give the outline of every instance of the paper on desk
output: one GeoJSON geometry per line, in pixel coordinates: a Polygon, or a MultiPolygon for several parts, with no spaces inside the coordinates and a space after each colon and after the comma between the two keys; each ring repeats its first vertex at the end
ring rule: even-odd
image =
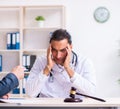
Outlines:
{"type": "MultiPolygon", "coordinates": [[[[49,103],[51,99],[47,98],[48,99],[44,98],[40,99],[36,98],[11,98],[7,99],[0,99],[0,102],[3,103],[10,103],[23,104],[48,104],[49,103]]],[[[54,104],[56,101],[56,99],[51,100],[53,101],[54,104]]]]}
{"type": "Polygon", "coordinates": [[[39,104],[44,103],[46,102],[40,99],[32,99],[18,98],[10,98],[8,99],[0,99],[0,102],[3,103],[11,103],[24,104],[39,104]]]}

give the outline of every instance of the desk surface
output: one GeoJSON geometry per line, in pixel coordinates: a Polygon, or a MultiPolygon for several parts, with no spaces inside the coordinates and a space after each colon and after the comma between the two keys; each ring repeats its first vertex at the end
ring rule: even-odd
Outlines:
{"type": "Polygon", "coordinates": [[[65,104],[64,99],[58,98],[33,98],[35,99],[29,98],[12,98],[14,99],[9,99],[4,101],[8,103],[0,103],[0,107],[17,107],[15,106],[20,107],[18,106],[23,107],[21,106],[26,107],[120,107],[120,98],[109,98],[105,99],[106,101],[107,102],[103,102],[87,98],[83,99],[83,102],[71,103],[66,103],[65,104]]]}

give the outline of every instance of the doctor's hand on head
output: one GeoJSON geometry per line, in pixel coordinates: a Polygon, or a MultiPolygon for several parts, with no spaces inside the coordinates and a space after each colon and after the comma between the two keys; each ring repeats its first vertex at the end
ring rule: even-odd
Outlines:
{"type": "Polygon", "coordinates": [[[70,65],[72,52],[72,46],[68,44],[67,49],[66,47],[67,54],[63,65],[68,74],[70,78],[73,77],[74,73],[74,72],[70,65]]]}
{"type": "Polygon", "coordinates": [[[51,70],[55,63],[53,59],[52,51],[51,44],[50,44],[47,51],[47,66],[49,66],[49,70],[51,70]]]}
{"type": "Polygon", "coordinates": [[[47,64],[44,69],[44,74],[47,76],[50,74],[51,70],[55,63],[53,59],[51,48],[51,44],[50,44],[47,50],[47,64]]]}
{"type": "Polygon", "coordinates": [[[65,69],[66,68],[70,67],[71,56],[72,50],[71,45],[67,44],[69,45],[66,47],[67,54],[63,65],[65,69]]]}

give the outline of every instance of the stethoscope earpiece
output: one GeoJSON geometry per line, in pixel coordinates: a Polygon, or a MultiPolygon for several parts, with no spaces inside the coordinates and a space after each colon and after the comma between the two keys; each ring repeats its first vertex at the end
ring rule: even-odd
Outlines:
{"type": "Polygon", "coordinates": [[[77,64],[78,58],[77,54],[73,51],[72,52],[73,54],[72,63],[74,66],[74,68],[77,64]]]}

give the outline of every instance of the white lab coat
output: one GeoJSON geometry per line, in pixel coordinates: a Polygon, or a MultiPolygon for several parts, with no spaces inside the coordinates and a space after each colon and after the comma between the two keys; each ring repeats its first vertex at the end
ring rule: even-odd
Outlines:
{"type": "Polygon", "coordinates": [[[74,74],[72,78],[69,77],[63,66],[57,65],[55,64],[53,68],[51,69],[53,70],[52,73],[53,80],[54,81],[50,82],[50,76],[45,76],[47,75],[43,74],[43,70],[45,67],[47,63],[47,61],[46,56],[40,56],[42,57],[38,57],[35,62],[32,69],[31,70],[28,78],[26,84],[26,92],[29,96],[33,97],[37,97],[39,94],[39,97],[49,97],[62,98],[69,97],[69,93],[72,86],[78,89],[76,90],[78,91],[85,94],[92,95],[95,93],[96,84],[96,80],[95,71],[92,64],[88,59],[84,57],[78,56],[77,63],[76,67],[72,66],[71,67],[75,70],[74,74]]]}

